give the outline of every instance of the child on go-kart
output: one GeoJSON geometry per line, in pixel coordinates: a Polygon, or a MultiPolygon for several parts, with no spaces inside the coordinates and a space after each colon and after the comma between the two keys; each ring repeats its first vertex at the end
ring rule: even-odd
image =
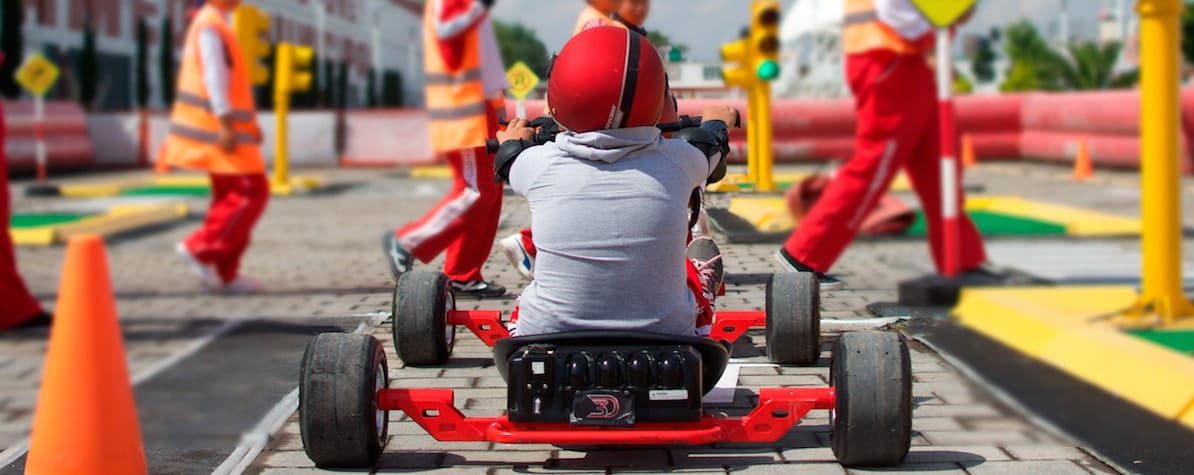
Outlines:
{"type": "Polygon", "coordinates": [[[682,335],[707,334],[712,323],[714,295],[721,281],[720,253],[709,238],[697,238],[684,250],[689,226],[685,217],[693,191],[723,177],[728,149],[728,126],[738,113],[729,107],[705,108],[701,127],[678,131],[675,139],[663,139],[656,125],[664,109],[666,89],[662,60],[643,35],[624,29],[600,26],[580,33],[565,45],[549,72],[547,104],[551,115],[564,131],[551,142],[536,146],[526,119],[515,119],[498,137],[502,144],[495,159],[496,173],[529,202],[538,253],[534,279],[523,292],[510,324],[511,334],[519,336],[581,330],[629,330],[682,335]]]}

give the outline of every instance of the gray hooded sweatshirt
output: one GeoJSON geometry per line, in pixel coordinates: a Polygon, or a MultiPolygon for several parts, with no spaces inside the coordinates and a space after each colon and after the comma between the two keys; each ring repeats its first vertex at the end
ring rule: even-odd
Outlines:
{"type": "Polygon", "coordinates": [[[716,161],[685,142],[661,138],[656,127],[641,127],[580,133],[560,133],[554,142],[523,151],[510,170],[510,187],[529,201],[537,257],[534,268],[535,280],[521,293],[517,336],[591,329],[634,330],[687,335],[695,334],[696,301],[687,286],[685,260],[688,200],[694,188],[703,186],[716,161]]]}

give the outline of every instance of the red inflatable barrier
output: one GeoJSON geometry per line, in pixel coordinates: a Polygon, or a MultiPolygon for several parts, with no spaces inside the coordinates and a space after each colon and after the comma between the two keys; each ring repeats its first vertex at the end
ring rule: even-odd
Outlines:
{"type": "Polygon", "coordinates": [[[1069,131],[1077,133],[1135,135],[1139,135],[1140,97],[1137,91],[1103,91],[1099,92],[1080,92],[1060,94],[1030,94],[1025,96],[1021,108],[1023,130],[1069,131]]]}
{"type": "Polygon", "coordinates": [[[345,113],[345,146],[339,163],[344,166],[385,166],[423,164],[431,163],[433,159],[428,138],[426,111],[421,109],[385,109],[386,110],[351,111],[345,113]]]}
{"type": "MultiPolygon", "coordinates": [[[[51,175],[55,169],[83,167],[95,165],[94,148],[89,136],[87,118],[80,106],[74,101],[47,101],[44,106],[45,117],[44,126],[47,168],[51,175]]],[[[10,170],[33,170],[36,166],[36,129],[34,119],[33,101],[5,101],[3,105],[7,127],[6,140],[6,148],[10,170]]]]}

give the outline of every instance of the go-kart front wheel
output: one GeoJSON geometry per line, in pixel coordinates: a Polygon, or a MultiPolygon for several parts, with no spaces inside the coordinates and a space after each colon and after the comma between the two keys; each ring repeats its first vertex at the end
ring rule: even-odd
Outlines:
{"type": "Polygon", "coordinates": [[[447,276],[440,272],[416,271],[402,274],[396,286],[393,298],[393,335],[398,356],[406,365],[415,366],[444,364],[451,353],[455,342],[455,326],[448,323],[448,313],[454,310],[454,300],[447,276]]]}
{"type": "Polygon", "coordinates": [[[773,274],[768,281],[766,288],[766,352],[770,361],[779,364],[810,365],[816,363],[820,356],[820,297],[819,284],[814,274],[810,272],[783,272],[773,274]]]}
{"type": "Polygon", "coordinates": [[[299,397],[300,432],[304,448],[309,458],[319,467],[369,468],[380,454],[386,440],[388,429],[387,412],[377,408],[377,393],[388,386],[388,367],[381,342],[370,335],[335,333],[320,333],[309,343],[304,354],[300,370],[299,397]]]}
{"type": "Polygon", "coordinates": [[[902,335],[884,332],[853,332],[842,334],[833,347],[830,374],[830,385],[835,388],[835,406],[831,414],[831,447],[837,461],[846,466],[882,466],[900,464],[909,451],[911,435],[911,370],[908,346],[902,335]]]}

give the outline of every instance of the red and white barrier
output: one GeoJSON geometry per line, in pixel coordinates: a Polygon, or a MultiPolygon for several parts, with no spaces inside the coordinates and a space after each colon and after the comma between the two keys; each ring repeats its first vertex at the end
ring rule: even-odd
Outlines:
{"type": "MultiPolygon", "coordinates": [[[[95,163],[93,146],[88,133],[88,124],[87,117],[77,103],[69,101],[47,101],[44,105],[45,121],[42,128],[45,138],[46,159],[48,171],[52,175],[55,169],[87,167],[95,163]]],[[[10,170],[28,171],[36,169],[37,141],[37,125],[34,119],[34,103],[30,101],[5,101],[3,105],[7,129],[5,146],[10,170]]]]}

